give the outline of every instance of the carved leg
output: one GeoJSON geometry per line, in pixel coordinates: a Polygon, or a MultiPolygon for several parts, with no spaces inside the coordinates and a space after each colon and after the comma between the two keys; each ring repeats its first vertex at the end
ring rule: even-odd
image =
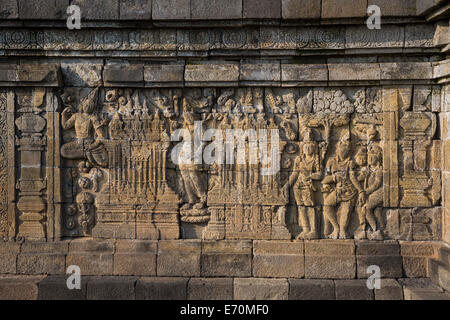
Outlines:
{"type": "Polygon", "coordinates": [[[338,238],[339,227],[336,216],[335,209],[333,206],[324,206],[324,216],[333,227],[333,231],[331,234],[327,232],[326,233],[327,238],[336,239],[338,238]]]}
{"type": "Polygon", "coordinates": [[[365,239],[367,238],[366,233],[366,217],[365,208],[358,205],[357,209],[356,209],[358,216],[359,222],[359,226],[357,230],[355,231],[354,235],[355,239],[362,240],[360,239],[365,239]]]}
{"type": "Polygon", "coordinates": [[[309,222],[310,228],[310,232],[306,235],[306,239],[310,239],[310,240],[314,239],[318,239],[319,237],[317,230],[317,226],[315,208],[313,207],[308,207],[307,209],[309,222]]]}
{"type": "Polygon", "coordinates": [[[340,204],[339,213],[339,238],[341,239],[345,239],[349,238],[349,236],[347,232],[347,228],[349,223],[349,220],[353,207],[351,199],[350,201],[344,201],[340,204]]]}
{"type": "Polygon", "coordinates": [[[299,224],[302,228],[302,232],[297,236],[297,239],[305,239],[307,234],[310,232],[310,228],[307,217],[307,208],[303,206],[298,206],[298,216],[299,224]]]}

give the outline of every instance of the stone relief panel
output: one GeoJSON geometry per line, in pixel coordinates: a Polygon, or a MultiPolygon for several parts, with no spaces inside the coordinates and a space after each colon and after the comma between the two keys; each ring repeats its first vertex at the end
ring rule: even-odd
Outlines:
{"type": "Polygon", "coordinates": [[[90,236],[106,238],[154,239],[193,238],[218,239],[348,239],[434,239],[439,236],[440,210],[429,212],[422,209],[440,205],[439,141],[435,135],[437,118],[428,106],[430,100],[423,88],[296,88],[253,88],[140,89],[68,88],[60,95],[62,140],[61,144],[63,209],[62,213],[63,235],[69,237],[90,236]],[[268,175],[262,174],[264,167],[263,155],[252,142],[251,130],[268,134],[257,142],[269,151],[272,161],[278,162],[278,169],[268,175]],[[173,155],[180,142],[187,139],[194,149],[183,150],[173,155]],[[227,132],[237,133],[230,147],[227,132]],[[188,138],[173,139],[180,131],[188,134],[188,138]],[[208,151],[215,161],[205,162],[208,151]],[[245,162],[237,161],[239,154],[244,155],[245,162]],[[194,141],[198,131],[201,137],[194,141]],[[205,134],[216,129],[212,135],[205,134]]]}
{"type": "Polygon", "coordinates": [[[0,238],[7,238],[9,229],[8,218],[8,171],[8,142],[7,138],[8,134],[7,115],[7,91],[0,91],[0,238]]]}

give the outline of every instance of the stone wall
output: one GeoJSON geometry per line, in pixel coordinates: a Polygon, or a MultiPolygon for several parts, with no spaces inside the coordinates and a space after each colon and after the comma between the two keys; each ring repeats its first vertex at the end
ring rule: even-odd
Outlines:
{"type": "MultiPolygon", "coordinates": [[[[154,266],[153,276],[211,277],[216,276],[350,279],[363,276],[359,270],[378,255],[390,261],[391,278],[427,276],[425,257],[434,257],[436,252],[417,248],[450,241],[449,86],[449,19],[446,1],[227,0],[146,0],[136,1],[2,0],[0,30],[0,234],[14,250],[4,249],[12,263],[3,265],[0,273],[48,273],[72,263],[84,264],[86,247],[77,254],[75,238],[95,238],[96,243],[116,243],[115,252],[94,261],[108,263],[106,275],[116,274],[116,268],[131,266],[120,262],[121,254],[137,262],[154,266]],[[271,154],[271,163],[264,163],[248,139],[226,151],[227,156],[237,156],[241,150],[249,161],[242,163],[176,163],[174,135],[181,129],[191,134],[198,130],[216,129],[215,141],[226,140],[226,130],[257,135],[271,154]],[[224,272],[238,268],[239,275],[217,273],[214,265],[223,259],[217,252],[231,254],[238,250],[245,266],[230,265],[224,272]],[[65,9],[72,3],[82,8],[82,30],[67,30],[65,9]],[[382,9],[382,30],[369,30],[366,25],[367,5],[376,4],[382,9]],[[40,272],[26,271],[28,258],[40,272]],[[317,266],[341,266],[342,270],[327,270],[317,266]],[[267,167],[278,168],[270,175],[262,174],[267,167]],[[279,261],[296,268],[278,268],[279,261]],[[174,262],[187,259],[189,268],[174,262]]],[[[205,137],[200,149],[205,153],[212,142],[205,137]]]]}

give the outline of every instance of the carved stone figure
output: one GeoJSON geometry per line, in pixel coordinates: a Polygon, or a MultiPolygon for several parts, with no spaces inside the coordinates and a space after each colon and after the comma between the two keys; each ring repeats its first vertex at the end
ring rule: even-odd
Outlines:
{"type": "Polygon", "coordinates": [[[303,143],[301,145],[301,153],[295,160],[293,172],[289,181],[289,185],[292,185],[298,210],[298,217],[299,223],[302,228],[302,232],[297,237],[297,239],[316,239],[320,236],[317,230],[317,225],[315,209],[314,192],[317,191],[313,183],[314,180],[321,180],[321,173],[318,144],[313,138],[311,129],[307,128],[304,133],[303,143]]]}
{"type": "Polygon", "coordinates": [[[354,162],[351,158],[351,150],[349,138],[349,134],[343,134],[336,148],[336,155],[330,158],[326,165],[327,176],[322,180],[322,192],[324,192],[324,218],[325,228],[324,232],[326,237],[334,239],[347,239],[349,236],[347,229],[350,217],[356,201],[357,191],[354,184],[352,172],[355,166],[354,162]],[[333,229],[330,231],[330,224],[333,229]]]}
{"type": "Polygon", "coordinates": [[[97,166],[106,167],[108,164],[108,157],[107,152],[103,145],[102,140],[106,138],[103,128],[106,124],[105,120],[100,119],[99,116],[93,113],[97,103],[98,88],[90,92],[88,96],[81,101],[78,112],[73,113],[72,105],[67,107],[62,111],[62,127],[66,130],[73,128],[75,129],[75,140],[64,144],[61,149],[61,155],[66,158],[71,159],[87,159],[89,166],[97,166]]]}

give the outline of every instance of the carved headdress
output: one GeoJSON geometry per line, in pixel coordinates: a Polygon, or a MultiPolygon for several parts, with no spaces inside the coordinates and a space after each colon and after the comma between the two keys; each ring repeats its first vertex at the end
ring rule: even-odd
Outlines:
{"type": "Polygon", "coordinates": [[[79,109],[81,112],[92,113],[97,105],[99,87],[93,89],[80,103],[79,109]]]}

